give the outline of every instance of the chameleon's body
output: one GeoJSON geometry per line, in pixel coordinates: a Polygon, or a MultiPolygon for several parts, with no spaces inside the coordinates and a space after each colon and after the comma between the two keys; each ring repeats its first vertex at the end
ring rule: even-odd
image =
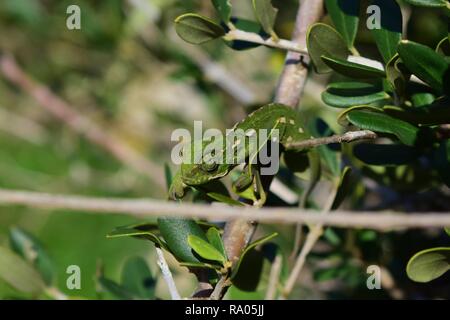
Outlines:
{"type": "MultiPolygon", "coordinates": [[[[240,129],[249,134],[255,133],[261,129],[265,129],[269,132],[274,129],[279,129],[279,143],[283,145],[289,142],[305,140],[308,136],[304,133],[298,113],[290,107],[279,104],[269,104],[258,109],[243,120],[235,125],[232,130],[240,129]]],[[[224,177],[234,168],[238,165],[235,160],[230,163],[220,163],[212,167],[206,167],[204,163],[183,163],[174,178],[170,190],[170,196],[173,198],[180,198],[184,196],[185,190],[188,186],[199,186],[211,181],[224,177]]],[[[204,149],[211,141],[192,141],[191,151],[195,144],[203,144],[204,149]]],[[[245,141],[238,141],[232,147],[237,149],[241,148],[246,148],[245,141]]],[[[246,159],[250,156],[248,148],[243,150],[246,159]]],[[[225,153],[226,144],[224,141],[221,151],[221,153],[225,153]]],[[[238,156],[233,153],[236,158],[238,156]]]]}
{"type": "MultiPolygon", "coordinates": [[[[281,145],[288,143],[307,139],[308,135],[303,130],[299,116],[297,112],[291,108],[280,104],[271,104],[264,106],[252,113],[242,121],[236,124],[232,130],[242,129],[247,134],[253,132],[257,132],[261,129],[266,129],[269,133],[274,129],[278,129],[278,138],[281,145]]],[[[186,190],[190,187],[200,187],[208,183],[219,179],[225,176],[234,168],[238,165],[235,160],[231,164],[223,163],[210,165],[203,162],[194,164],[183,163],[178,171],[173,178],[169,192],[169,197],[175,200],[184,197],[186,190]]],[[[158,221],[160,231],[164,239],[170,239],[172,242],[168,244],[172,251],[181,261],[195,263],[200,261],[191,253],[191,249],[187,244],[187,239],[180,239],[180,237],[187,238],[186,234],[200,234],[199,228],[193,220],[173,218],[160,218],[158,221]]],[[[256,154],[249,154],[254,151],[247,150],[248,145],[244,142],[241,146],[239,141],[231,146],[233,148],[243,148],[244,155],[246,160],[252,159],[256,154]]],[[[194,141],[191,146],[191,150],[195,145],[205,147],[211,143],[210,141],[194,141]]],[[[226,143],[220,142],[224,144],[219,152],[223,153],[227,151],[223,148],[230,147],[226,143]]],[[[252,177],[243,180],[253,181],[252,177]]],[[[271,135],[268,139],[272,139],[271,135]]]]}

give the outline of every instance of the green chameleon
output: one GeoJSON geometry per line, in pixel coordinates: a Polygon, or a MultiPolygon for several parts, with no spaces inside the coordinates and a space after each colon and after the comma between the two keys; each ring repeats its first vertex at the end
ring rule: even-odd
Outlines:
{"type": "MultiPolygon", "coordinates": [[[[265,129],[269,132],[274,129],[278,129],[279,143],[283,146],[288,143],[305,140],[309,137],[301,125],[299,114],[290,107],[280,104],[269,104],[260,108],[235,125],[232,130],[242,129],[246,134],[256,132],[260,129],[265,129]]],[[[187,191],[192,187],[202,189],[206,185],[216,181],[229,174],[231,170],[238,165],[234,160],[233,164],[221,163],[215,163],[203,158],[199,163],[189,164],[183,164],[173,178],[169,191],[169,199],[178,200],[184,197],[187,191]]],[[[177,218],[158,218],[159,228],[163,237],[173,242],[168,244],[171,250],[179,260],[186,262],[198,262],[197,257],[193,256],[190,248],[185,244],[187,236],[192,233],[202,236],[202,232],[193,220],[177,218]]],[[[238,141],[230,147],[243,152],[247,163],[246,168],[233,187],[241,195],[239,191],[254,188],[256,193],[261,194],[263,198],[262,203],[266,200],[264,192],[256,189],[262,188],[260,183],[258,165],[251,164],[260,150],[249,150],[248,145],[243,141],[238,141]]],[[[192,141],[191,149],[194,145],[206,147],[211,141],[192,141]]],[[[223,142],[222,148],[219,152],[223,154],[227,144],[223,142]]],[[[308,151],[308,157],[314,153],[308,151]]],[[[236,152],[233,157],[238,157],[236,152]]],[[[268,139],[272,139],[270,133],[268,139]]],[[[294,150],[297,152],[306,150],[294,150]]]]}
{"type": "MultiPolygon", "coordinates": [[[[288,143],[304,140],[309,138],[302,127],[298,113],[290,107],[280,104],[269,104],[258,109],[243,120],[235,125],[232,130],[241,129],[247,133],[256,132],[261,129],[271,130],[275,129],[279,129],[279,142],[282,146],[288,143]]],[[[181,167],[174,177],[169,192],[170,199],[179,199],[183,197],[189,187],[197,187],[226,176],[233,169],[238,165],[234,160],[232,164],[222,163],[216,163],[208,161],[203,161],[198,164],[182,164],[181,167]]],[[[244,141],[239,141],[232,147],[242,150],[246,159],[256,156],[256,154],[251,154],[244,141]]],[[[194,141],[193,144],[198,144],[202,143],[204,147],[210,143],[206,141],[194,141]]],[[[225,154],[224,146],[220,153],[225,154]]],[[[238,153],[233,154],[236,158],[238,153]]],[[[247,179],[241,179],[242,182],[247,179]]]]}

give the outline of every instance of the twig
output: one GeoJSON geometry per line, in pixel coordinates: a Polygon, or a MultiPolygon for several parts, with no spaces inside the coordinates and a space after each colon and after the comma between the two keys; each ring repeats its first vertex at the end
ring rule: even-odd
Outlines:
{"type": "Polygon", "coordinates": [[[77,111],[78,110],[56,95],[48,88],[32,79],[19,67],[14,59],[11,55],[4,54],[0,54],[0,71],[6,79],[20,88],[37,101],[36,102],[58,119],[64,123],[77,133],[84,136],[91,142],[101,147],[110,153],[117,159],[137,172],[145,175],[162,188],[165,188],[165,180],[161,169],[157,166],[128,146],[127,144],[111,134],[77,111]]]}
{"type": "Polygon", "coordinates": [[[352,142],[357,140],[372,139],[376,139],[377,137],[376,133],[368,130],[362,130],[358,131],[350,131],[344,134],[340,135],[335,135],[328,137],[319,138],[315,138],[297,142],[290,143],[286,144],[286,149],[294,149],[309,148],[324,145],[336,143],[341,143],[345,142],[347,143],[352,142]]]}
{"type": "Polygon", "coordinates": [[[170,202],[157,200],[88,197],[68,195],[53,195],[45,193],[0,189],[0,205],[23,205],[38,208],[65,210],[70,210],[80,212],[91,212],[97,214],[124,214],[142,218],[158,217],[162,216],[194,218],[216,220],[232,220],[238,218],[257,221],[269,224],[316,224],[320,223],[324,225],[345,228],[365,228],[383,231],[390,231],[395,229],[414,228],[438,228],[450,226],[450,212],[404,213],[395,213],[391,211],[364,212],[356,211],[335,211],[329,215],[322,215],[312,210],[302,210],[298,208],[274,207],[259,208],[247,207],[232,207],[224,205],[213,206],[206,204],[198,204],[170,202]]]}
{"type": "Polygon", "coordinates": [[[173,279],[172,274],[164,257],[164,255],[162,251],[159,247],[156,247],[157,259],[157,263],[161,270],[164,279],[168,286],[168,287],[172,300],[181,300],[181,297],[178,292],[177,288],[173,279]]]}
{"type": "MultiPolygon", "coordinates": [[[[323,234],[323,223],[319,223],[311,227],[304,244],[298,256],[295,264],[287,280],[282,292],[282,298],[288,298],[294,286],[305,263],[307,255],[310,253],[316,243],[323,234]]],[[[329,197],[320,215],[322,217],[329,213],[332,207],[335,198],[337,193],[337,189],[336,187],[329,197]]]]}
{"type": "Polygon", "coordinates": [[[272,38],[264,38],[260,35],[256,33],[235,29],[228,32],[224,37],[225,40],[232,41],[236,40],[249,42],[263,45],[269,47],[281,49],[302,54],[308,54],[307,48],[302,46],[295,42],[283,39],[280,39],[277,41],[272,38]]]}
{"type": "Polygon", "coordinates": [[[272,264],[270,273],[269,277],[268,288],[266,292],[265,300],[274,300],[276,296],[278,283],[279,283],[279,278],[282,267],[282,261],[283,263],[282,255],[276,255],[276,256],[272,264]]]}

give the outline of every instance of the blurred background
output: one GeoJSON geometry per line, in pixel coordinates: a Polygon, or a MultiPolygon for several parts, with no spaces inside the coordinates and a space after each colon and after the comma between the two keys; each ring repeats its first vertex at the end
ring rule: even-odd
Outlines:
{"type": "MultiPolygon", "coordinates": [[[[0,5],[0,51],[8,57],[4,65],[15,60],[23,75],[35,80],[30,88],[10,80],[4,70],[0,76],[0,184],[1,188],[109,197],[144,197],[165,199],[164,164],[170,164],[171,132],[177,128],[192,128],[194,120],[203,120],[206,127],[225,129],[230,127],[256,105],[270,101],[286,54],[277,50],[262,48],[245,51],[232,51],[219,40],[199,47],[186,44],[177,37],[173,27],[174,17],[186,12],[197,12],[213,18],[215,14],[210,1],[194,0],[1,0],[0,5]],[[67,30],[67,7],[74,4],[81,8],[81,30],[67,30]],[[40,98],[36,91],[49,90],[66,103],[55,102],[48,97],[40,98]],[[99,136],[101,143],[93,143],[92,136],[99,136]]],[[[415,284],[407,278],[404,269],[409,257],[419,250],[445,243],[444,235],[437,232],[413,231],[385,234],[364,230],[356,231],[330,230],[311,256],[311,262],[292,298],[450,298],[449,274],[429,284],[415,284]],[[388,273],[386,289],[370,291],[366,288],[366,267],[370,264],[380,264],[388,273]]],[[[146,259],[154,275],[158,273],[152,244],[134,239],[106,239],[106,234],[118,226],[138,222],[134,218],[117,215],[101,215],[59,211],[55,212],[21,207],[0,207],[0,245],[7,246],[10,228],[19,227],[34,235],[43,244],[54,263],[57,276],[56,286],[64,294],[84,298],[101,298],[96,280],[101,265],[107,277],[117,281],[126,258],[138,255],[146,259]],[[82,272],[82,289],[73,291],[65,287],[68,265],[79,265],[82,272]]],[[[434,47],[446,34],[446,20],[433,10],[405,11],[410,17],[408,28],[408,38],[434,47]]],[[[325,106],[320,99],[320,94],[328,80],[328,76],[314,76],[308,84],[301,108],[305,115],[321,116],[333,129],[342,130],[335,122],[336,110],[325,106]]],[[[279,0],[273,4],[280,9],[276,29],[281,38],[290,38],[298,1],[279,0]]],[[[182,295],[189,295],[194,288],[193,277],[173,264],[176,280],[182,295]]],[[[263,230],[283,231],[277,241],[289,253],[293,231],[292,227],[263,226],[263,230]]],[[[373,58],[379,58],[369,34],[362,27],[357,43],[373,58]]],[[[439,207],[438,201],[449,201],[425,192],[422,198],[410,200],[421,204],[424,210],[439,207]]],[[[232,1],[236,13],[241,17],[253,19],[250,1],[232,1]]],[[[0,298],[33,298],[19,292],[0,280],[0,298]]],[[[228,298],[264,298],[263,288],[253,294],[231,289],[228,298]]],[[[156,290],[158,298],[168,298],[164,282],[158,279],[156,290]]],[[[398,192],[383,190],[392,199],[400,196],[398,192]]],[[[353,201],[352,208],[365,207],[360,201],[353,201]]]]}

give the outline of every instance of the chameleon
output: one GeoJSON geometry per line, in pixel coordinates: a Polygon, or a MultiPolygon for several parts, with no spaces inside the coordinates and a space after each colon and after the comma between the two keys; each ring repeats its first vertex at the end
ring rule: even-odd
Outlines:
{"type": "MultiPolygon", "coordinates": [[[[261,107],[233,126],[232,131],[241,129],[248,134],[255,133],[261,129],[265,129],[269,131],[275,128],[279,130],[279,142],[282,146],[288,143],[304,140],[309,137],[301,125],[299,114],[290,107],[280,104],[273,103],[261,107]]],[[[227,175],[239,164],[234,161],[230,163],[216,163],[208,161],[201,161],[201,163],[182,163],[180,168],[174,177],[169,192],[170,199],[178,199],[183,198],[186,192],[189,187],[197,187],[212,181],[220,179],[227,175]]],[[[246,159],[251,157],[250,152],[245,144],[245,141],[239,141],[231,147],[243,150],[246,159]]],[[[204,147],[211,143],[209,141],[192,141],[191,150],[200,144],[204,147]]],[[[223,144],[222,149],[218,152],[225,153],[226,144],[223,144]]],[[[238,157],[235,153],[233,157],[238,157]]]]}
{"type": "MultiPolygon", "coordinates": [[[[271,132],[274,128],[279,130],[278,141],[282,146],[288,143],[304,140],[310,138],[302,126],[299,114],[290,107],[280,104],[273,103],[261,107],[233,126],[232,131],[241,129],[247,134],[255,132],[261,129],[265,129],[271,132]]],[[[195,163],[182,163],[180,168],[173,177],[168,196],[170,200],[181,200],[191,187],[200,188],[207,184],[212,183],[226,176],[239,164],[234,161],[230,163],[215,163],[201,158],[202,161],[195,163]]],[[[168,244],[175,256],[183,262],[199,263],[198,258],[192,255],[190,247],[178,237],[189,233],[201,235],[199,228],[193,220],[178,218],[166,218],[160,217],[158,221],[159,228],[164,239],[173,239],[175,234],[178,238],[168,244]]],[[[243,151],[249,170],[244,170],[237,182],[240,192],[253,183],[255,188],[261,187],[257,168],[258,164],[251,166],[251,159],[258,155],[259,149],[253,155],[245,142],[237,140],[231,147],[243,151]]],[[[196,146],[205,147],[212,142],[198,140],[191,142],[191,150],[196,146]]],[[[222,142],[222,149],[217,152],[224,153],[228,145],[222,142]]],[[[263,197],[265,202],[265,196],[263,191],[263,197]]],[[[233,153],[234,158],[238,155],[233,153]]]]}

